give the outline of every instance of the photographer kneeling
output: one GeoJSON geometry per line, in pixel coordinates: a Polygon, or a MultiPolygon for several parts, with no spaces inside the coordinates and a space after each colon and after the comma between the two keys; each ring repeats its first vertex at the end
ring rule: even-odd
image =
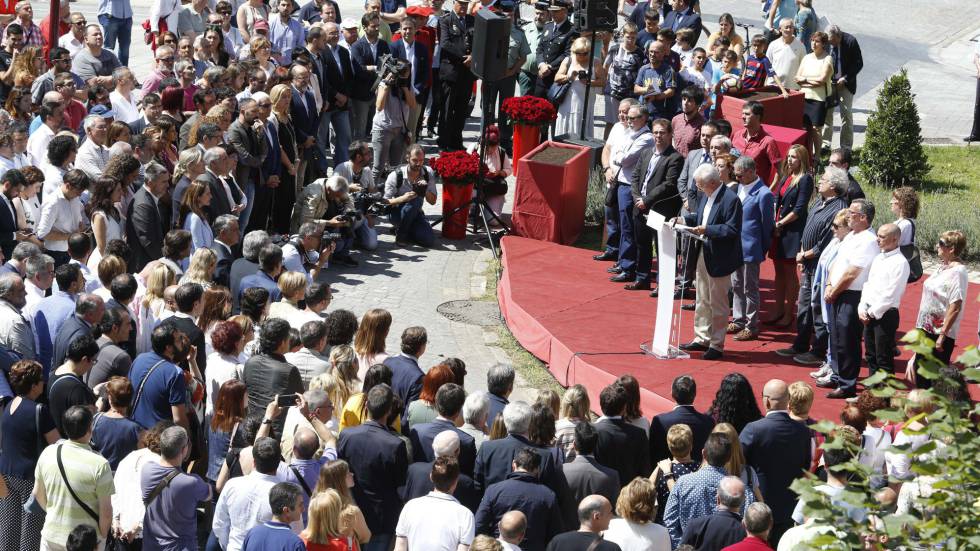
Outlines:
{"type": "Polygon", "coordinates": [[[330,241],[321,249],[324,232],[323,226],[315,222],[305,222],[299,228],[297,233],[290,236],[288,241],[282,245],[283,261],[283,271],[292,271],[303,273],[306,277],[308,284],[312,284],[318,277],[320,272],[335,251],[335,247],[339,247],[339,241],[330,241]]]}
{"type": "Polygon", "coordinates": [[[423,148],[417,144],[412,144],[407,151],[407,164],[400,167],[389,174],[385,184],[385,197],[391,207],[390,213],[391,221],[396,229],[396,245],[405,246],[412,240],[423,247],[431,247],[435,241],[434,234],[423,213],[423,198],[430,204],[435,204],[436,196],[435,175],[431,168],[424,165],[425,158],[423,148]]]}
{"type": "Polygon", "coordinates": [[[349,193],[349,186],[347,180],[337,175],[327,178],[321,178],[312,182],[303,189],[294,206],[291,218],[290,228],[293,233],[299,231],[302,225],[308,222],[316,223],[319,231],[338,232],[341,238],[336,240],[336,246],[333,252],[333,261],[348,266],[357,266],[358,262],[349,255],[354,236],[354,225],[359,220],[363,221],[363,217],[356,211],[349,193]]]}
{"type": "Polygon", "coordinates": [[[379,213],[371,207],[377,203],[383,203],[382,196],[374,182],[372,169],[373,151],[369,143],[362,141],[354,141],[348,150],[349,160],[334,167],[334,174],[346,179],[349,183],[349,190],[355,208],[361,216],[354,224],[354,235],[359,247],[366,251],[374,251],[378,245],[377,231],[372,227],[375,221],[372,215],[379,213]]]}

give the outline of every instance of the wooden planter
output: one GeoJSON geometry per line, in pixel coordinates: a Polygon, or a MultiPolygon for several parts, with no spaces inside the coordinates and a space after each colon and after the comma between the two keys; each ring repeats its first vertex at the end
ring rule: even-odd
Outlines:
{"type": "Polygon", "coordinates": [[[583,229],[587,189],[589,178],[589,149],[582,146],[546,141],[523,157],[518,163],[520,168],[516,183],[512,221],[514,229],[521,236],[568,245],[576,241],[583,229]]]}

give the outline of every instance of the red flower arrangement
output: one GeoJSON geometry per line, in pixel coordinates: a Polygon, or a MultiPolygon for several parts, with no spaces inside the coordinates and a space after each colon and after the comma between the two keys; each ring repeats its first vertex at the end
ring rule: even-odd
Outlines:
{"type": "Polygon", "coordinates": [[[556,108],[548,100],[534,96],[526,95],[518,97],[513,97],[505,99],[501,107],[501,111],[506,114],[513,124],[520,124],[534,126],[541,126],[549,124],[557,118],[556,108]]]}
{"type": "Polygon", "coordinates": [[[444,183],[455,184],[465,184],[475,182],[478,177],[479,171],[479,161],[477,153],[468,153],[465,151],[449,151],[441,153],[432,163],[434,169],[440,176],[444,183]]]}

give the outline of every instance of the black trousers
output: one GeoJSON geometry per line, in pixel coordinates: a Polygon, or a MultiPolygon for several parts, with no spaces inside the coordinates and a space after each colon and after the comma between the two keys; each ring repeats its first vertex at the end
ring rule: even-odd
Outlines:
{"type": "Polygon", "coordinates": [[[55,268],[59,267],[62,265],[68,264],[71,258],[68,252],[62,251],[53,251],[45,249],[44,253],[52,257],[54,261],[55,268]]]}
{"type": "Polygon", "coordinates": [[[869,374],[873,374],[879,370],[883,370],[894,375],[894,351],[896,339],[896,333],[899,323],[899,313],[897,308],[891,308],[878,319],[871,319],[864,329],[865,357],[869,367],[869,374]]]}
{"type": "Polygon", "coordinates": [[[980,78],[977,78],[977,86],[975,103],[973,128],[970,136],[975,139],[980,140],[980,78]]]}
{"type": "MultiPolygon", "coordinates": [[[[430,133],[434,133],[438,123],[440,122],[440,118],[443,106],[442,88],[438,68],[433,68],[432,73],[432,84],[430,88],[430,95],[431,103],[427,120],[426,125],[430,133]]],[[[419,119],[424,118],[420,115],[419,119]]]]}
{"type": "Polygon", "coordinates": [[[862,362],[861,351],[863,325],[858,316],[858,307],[860,300],[860,291],[848,290],[840,294],[833,304],[834,322],[832,326],[833,336],[833,353],[837,363],[837,371],[835,378],[840,389],[849,392],[856,391],[856,384],[862,362]]]}
{"type": "MultiPolygon", "coordinates": [[[[947,364],[950,362],[954,348],[956,343],[955,339],[945,338],[941,348],[932,350],[935,358],[947,364]]],[[[915,367],[915,384],[917,388],[924,389],[931,388],[932,381],[918,374],[918,361],[915,367]]],[[[925,332],[925,335],[935,342],[939,336],[936,333],[925,332]]]]}
{"type": "Polygon", "coordinates": [[[470,110],[469,103],[472,92],[473,80],[466,78],[455,81],[441,81],[443,96],[443,110],[441,114],[439,132],[439,139],[438,144],[442,147],[448,149],[463,149],[462,133],[470,110]]]}

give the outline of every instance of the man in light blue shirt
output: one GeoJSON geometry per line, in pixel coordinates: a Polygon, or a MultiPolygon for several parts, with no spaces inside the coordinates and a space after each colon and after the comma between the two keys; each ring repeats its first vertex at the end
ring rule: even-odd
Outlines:
{"type": "Polygon", "coordinates": [[[51,369],[50,365],[53,352],[53,341],[62,325],[75,311],[77,294],[85,288],[85,280],[78,265],[69,263],[58,267],[55,271],[55,280],[59,287],[49,296],[42,299],[35,304],[25,309],[24,314],[31,322],[35,337],[35,348],[38,353],[38,359],[46,373],[51,369]]]}
{"type": "Polygon", "coordinates": [[[105,47],[110,50],[115,49],[117,38],[119,42],[117,56],[122,66],[128,66],[133,20],[132,22],[133,13],[130,0],[100,0],[97,12],[97,17],[104,30],[104,37],[105,47]]]}
{"type": "Polygon", "coordinates": [[[294,8],[293,0],[278,0],[278,17],[269,17],[269,39],[272,43],[273,55],[280,66],[289,66],[291,62],[293,49],[305,47],[305,30],[301,22],[289,16],[294,8]]]}

